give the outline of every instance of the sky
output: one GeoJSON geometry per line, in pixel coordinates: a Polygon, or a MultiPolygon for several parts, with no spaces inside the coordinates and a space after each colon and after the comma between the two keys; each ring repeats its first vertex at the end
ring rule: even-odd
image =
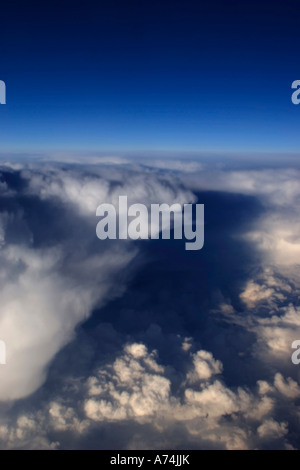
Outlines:
{"type": "Polygon", "coordinates": [[[246,2],[217,0],[213,2],[185,1],[121,1],[117,0],[30,2],[12,0],[1,5],[1,19],[0,43],[1,51],[0,79],[5,81],[7,89],[7,104],[0,107],[0,128],[1,150],[5,152],[91,151],[106,152],[171,151],[196,152],[300,152],[300,109],[291,102],[291,83],[299,78],[298,49],[298,31],[300,8],[297,0],[265,2],[259,1],[246,2]]]}

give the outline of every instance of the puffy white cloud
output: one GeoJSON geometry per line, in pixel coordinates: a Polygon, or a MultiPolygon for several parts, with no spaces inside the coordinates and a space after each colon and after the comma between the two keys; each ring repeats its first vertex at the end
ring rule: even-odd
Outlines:
{"type": "MultiPolygon", "coordinates": [[[[271,296],[276,295],[273,289],[269,287],[255,283],[253,280],[250,280],[247,285],[244,291],[240,294],[240,298],[246,303],[247,307],[251,308],[255,307],[257,303],[263,300],[269,299],[271,296]]],[[[282,297],[281,293],[276,296],[281,296],[282,297]]]]}
{"type": "Polygon", "coordinates": [[[28,181],[27,193],[37,195],[42,199],[57,198],[61,202],[76,206],[83,215],[95,215],[97,207],[103,203],[112,203],[118,211],[118,199],[120,195],[128,196],[128,204],[141,203],[148,205],[152,203],[165,203],[169,204],[178,203],[182,204],[195,201],[195,196],[189,189],[180,187],[177,183],[176,178],[169,175],[161,176],[151,172],[142,172],[140,168],[127,169],[126,167],[121,170],[117,169],[108,171],[100,168],[93,169],[93,171],[79,168],[70,168],[66,170],[49,166],[40,170],[35,171],[24,169],[21,176],[28,181]]]}
{"type": "Polygon", "coordinates": [[[61,265],[64,255],[59,248],[43,249],[35,249],[19,246],[10,246],[0,252],[1,264],[1,302],[0,325],[1,338],[6,343],[7,366],[0,369],[1,386],[0,391],[0,400],[11,400],[25,396],[36,390],[45,379],[45,368],[57,352],[74,337],[74,330],[77,324],[88,317],[93,307],[99,302],[103,300],[108,293],[114,273],[128,264],[132,257],[129,253],[121,253],[116,262],[110,263],[106,255],[90,255],[83,260],[73,261],[73,278],[67,276],[61,272],[61,265]],[[84,276],[85,264],[89,267],[88,275],[84,276]],[[80,279],[76,275],[76,271],[81,274],[80,279]]]}
{"type": "Polygon", "coordinates": [[[299,398],[300,396],[300,388],[298,384],[291,378],[289,377],[285,380],[281,373],[276,373],[274,380],[274,384],[278,391],[286,397],[292,399],[299,398]]]}
{"type": "Polygon", "coordinates": [[[140,421],[147,420],[167,406],[169,402],[170,388],[170,381],[163,376],[164,369],[154,361],[155,353],[149,354],[146,348],[143,344],[132,344],[125,347],[124,355],[116,360],[111,368],[111,374],[102,370],[98,371],[97,376],[89,379],[88,384],[90,388],[88,394],[98,398],[89,398],[85,403],[85,410],[88,417],[96,421],[109,420],[116,421],[114,420],[136,419],[140,421]],[[105,379],[109,380],[108,384],[105,379]]]}
{"type": "Polygon", "coordinates": [[[216,361],[211,353],[207,351],[201,350],[196,353],[193,357],[194,369],[188,376],[189,382],[195,382],[198,380],[206,380],[210,379],[213,375],[222,373],[222,365],[220,361],[216,361]]]}
{"type": "MultiPolygon", "coordinates": [[[[279,390],[281,398],[280,410],[286,409],[286,417],[295,412],[295,408],[291,408],[291,400],[299,396],[296,392],[296,384],[290,379],[285,379],[277,374],[274,379],[274,385],[260,380],[256,391],[241,387],[231,388],[224,383],[220,372],[222,368],[221,362],[214,359],[210,353],[202,349],[194,354],[183,352],[188,355],[190,363],[186,376],[182,375],[179,370],[171,370],[160,364],[156,351],[149,352],[143,343],[130,343],[125,345],[122,352],[114,361],[94,370],[94,373],[73,390],[73,395],[42,402],[40,409],[30,413],[17,414],[14,421],[0,426],[0,442],[5,442],[5,448],[58,448],[63,445],[64,438],[78,442],[88,436],[100,426],[123,424],[132,427],[134,423],[141,426],[138,433],[147,447],[149,438],[155,447],[160,447],[162,437],[167,448],[181,435],[187,447],[236,449],[261,448],[274,442],[282,448],[287,445],[288,423],[275,419],[276,397],[279,390]],[[210,377],[201,375],[200,381],[191,383],[188,379],[195,373],[198,357],[212,365],[210,377]],[[54,442],[48,438],[57,431],[60,439],[54,442]]],[[[127,448],[136,448],[142,444],[137,442],[137,435],[131,432],[127,448]]]]}
{"type": "Polygon", "coordinates": [[[265,420],[258,428],[257,431],[260,437],[263,438],[271,438],[275,439],[280,438],[288,433],[287,424],[288,423],[284,422],[279,423],[272,419],[267,419],[269,420],[265,420]]]}

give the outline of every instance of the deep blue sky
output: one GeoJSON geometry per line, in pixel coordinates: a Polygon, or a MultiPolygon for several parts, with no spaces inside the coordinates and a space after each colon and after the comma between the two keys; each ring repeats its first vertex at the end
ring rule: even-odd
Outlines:
{"type": "Polygon", "coordinates": [[[300,0],[266,1],[233,1],[100,0],[20,1],[11,0],[1,3],[0,45],[1,49],[0,78],[7,84],[7,105],[0,105],[0,151],[62,150],[123,150],[154,149],[210,151],[300,151],[300,107],[291,103],[291,82],[300,78],[300,0]]]}

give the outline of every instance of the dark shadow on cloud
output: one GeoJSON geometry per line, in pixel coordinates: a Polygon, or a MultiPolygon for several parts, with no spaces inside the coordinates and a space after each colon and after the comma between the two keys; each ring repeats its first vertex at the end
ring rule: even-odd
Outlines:
{"type": "Polygon", "coordinates": [[[27,187],[28,183],[24,179],[21,174],[21,171],[15,170],[4,170],[0,169],[0,181],[4,181],[10,189],[14,190],[18,193],[22,191],[27,187]]]}
{"type": "MultiPolygon", "coordinates": [[[[92,316],[81,328],[95,338],[99,332],[101,324],[111,324],[116,331],[127,337],[132,337],[146,343],[149,348],[157,348],[163,362],[176,366],[176,357],[183,338],[192,336],[198,345],[212,352],[216,358],[221,359],[227,372],[229,384],[241,384],[241,378],[237,372],[237,368],[243,374],[245,383],[253,383],[253,376],[247,377],[247,357],[247,353],[254,339],[253,335],[238,326],[230,325],[213,315],[211,311],[219,306],[221,296],[229,299],[235,309],[243,309],[238,295],[249,277],[249,273],[260,261],[260,253],[241,236],[264,210],[256,197],[212,191],[197,193],[198,203],[205,203],[205,243],[203,249],[198,251],[185,251],[184,240],[151,240],[137,242],[141,249],[141,256],[147,260],[137,271],[123,296],[111,302],[99,310],[95,310],[92,316]]],[[[249,364],[249,370],[253,371],[253,364],[249,364]]]]}
{"type": "MultiPolygon", "coordinates": [[[[88,376],[98,365],[113,362],[122,349],[125,342],[139,341],[147,345],[149,350],[158,349],[161,363],[168,365],[174,388],[190,367],[190,358],[185,360],[182,354],[182,342],[185,337],[193,337],[195,350],[201,348],[211,351],[216,359],[220,359],[224,365],[224,375],[229,386],[245,384],[252,385],[260,376],[259,364],[253,364],[253,357],[247,355],[254,340],[253,334],[238,326],[229,324],[210,312],[219,305],[221,295],[230,299],[236,309],[240,307],[239,294],[253,267],[257,265],[260,255],[249,243],[239,237],[264,209],[255,197],[219,192],[203,192],[198,194],[198,203],[205,203],[205,245],[201,251],[185,251],[184,240],[152,240],[136,242],[140,249],[140,253],[119,276],[127,278],[127,288],[124,294],[108,303],[102,308],[96,309],[88,320],[76,328],[76,339],[62,349],[52,361],[46,383],[30,398],[29,402],[42,400],[45,394],[59,393],[62,378],[88,376]],[[174,367],[177,371],[173,374],[174,367]]],[[[78,227],[81,218],[56,206],[53,201],[41,201],[37,198],[24,198],[23,203],[30,215],[28,222],[33,233],[38,232],[35,244],[42,247],[44,241],[69,238],[68,247],[71,251],[70,229],[78,227]],[[53,221],[49,227],[47,220],[53,221]]],[[[90,242],[89,249],[96,253],[106,245],[129,242],[112,240],[107,244],[97,239],[90,242]]],[[[83,238],[91,234],[91,227],[80,222],[83,238]]],[[[73,245],[79,249],[77,240],[73,245]]],[[[122,285],[124,279],[119,279],[122,285]]]]}

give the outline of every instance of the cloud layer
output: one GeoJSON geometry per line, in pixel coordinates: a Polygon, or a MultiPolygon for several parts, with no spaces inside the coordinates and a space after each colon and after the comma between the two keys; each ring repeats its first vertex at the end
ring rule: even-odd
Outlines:
{"type": "Polygon", "coordinates": [[[299,369],[291,362],[292,342],[300,338],[299,285],[300,243],[298,233],[300,187],[298,170],[213,170],[193,161],[186,165],[181,161],[140,163],[116,159],[89,164],[38,162],[2,166],[0,182],[0,269],[1,285],[0,338],[7,344],[7,364],[0,367],[0,440],[2,448],[223,448],[229,449],[266,448],[299,448],[299,369]],[[186,253],[181,240],[149,240],[143,241],[115,240],[99,241],[96,236],[96,207],[103,202],[117,204],[118,196],[126,194],[130,203],[188,203],[198,201],[205,204],[205,247],[197,253],[186,253]]]}

